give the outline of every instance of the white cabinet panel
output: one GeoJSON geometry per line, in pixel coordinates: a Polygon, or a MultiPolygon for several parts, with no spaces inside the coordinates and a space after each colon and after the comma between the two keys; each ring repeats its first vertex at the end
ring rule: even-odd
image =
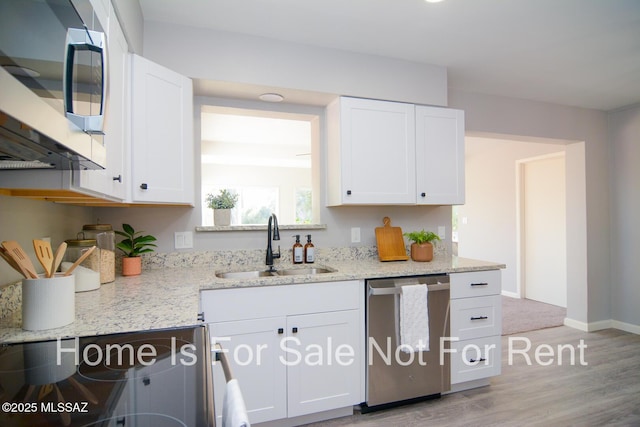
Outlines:
{"type": "MultiPolygon", "coordinates": [[[[233,374],[239,381],[251,423],[287,419],[286,424],[294,425],[295,417],[349,407],[362,401],[363,368],[364,358],[362,345],[364,314],[364,294],[362,281],[345,281],[281,286],[211,290],[201,292],[201,308],[210,327],[212,341],[218,341],[227,351],[233,374]]],[[[221,368],[214,368],[216,412],[220,416],[225,380],[221,368]]]]}
{"type": "Polygon", "coordinates": [[[420,106],[416,106],[416,144],[417,204],[440,204],[445,205],[464,204],[465,198],[464,141],[464,112],[460,110],[420,106]]]}
{"type": "Polygon", "coordinates": [[[493,295],[481,297],[457,299],[451,300],[451,336],[456,337],[462,340],[496,335],[500,335],[502,330],[501,313],[501,295],[493,295]]]}
{"type": "Polygon", "coordinates": [[[501,371],[501,344],[502,322],[501,271],[497,270],[450,273],[451,338],[458,340],[451,343],[451,384],[457,386],[451,388],[458,391],[479,386],[471,382],[477,380],[485,380],[492,376],[499,375],[501,371]]]}
{"type": "MultiPolygon", "coordinates": [[[[128,44],[117,19],[113,8],[109,8],[108,25],[102,20],[108,39],[108,88],[109,92],[107,118],[105,122],[105,134],[103,140],[107,153],[106,168],[102,170],[74,171],[74,185],[81,189],[86,190],[118,200],[125,200],[127,196],[127,186],[129,177],[125,166],[127,158],[126,151],[129,147],[128,128],[128,120],[130,112],[128,91],[130,74],[128,44]]],[[[103,2],[94,2],[94,6],[99,5],[104,7],[103,2]]]]}
{"type": "Polygon", "coordinates": [[[287,324],[289,334],[287,360],[291,364],[288,369],[288,417],[294,417],[352,405],[360,401],[360,380],[359,375],[361,363],[364,356],[360,348],[357,327],[359,323],[358,310],[350,310],[288,317],[287,324]]]}
{"type": "Polygon", "coordinates": [[[132,55],[132,142],[131,147],[132,201],[137,202],[194,204],[194,184],[193,93],[191,80],[181,75],[137,55],[132,55]]]}
{"type": "Polygon", "coordinates": [[[450,274],[451,288],[451,299],[501,294],[501,270],[489,270],[487,271],[479,271],[450,274]]]}
{"type": "MultiPolygon", "coordinates": [[[[278,317],[209,324],[213,342],[219,342],[227,352],[227,356],[234,378],[238,379],[251,424],[270,420],[286,418],[287,414],[286,378],[286,366],[282,361],[286,355],[280,349],[280,341],[284,337],[285,317],[278,317]],[[282,333],[278,333],[281,328],[282,333]]],[[[213,381],[217,424],[221,426],[222,404],[225,387],[225,380],[222,368],[218,362],[213,370],[214,377],[213,381]]]]}
{"type": "Polygon", "coordinates": [[[327,205],[411,205],[420,204],[447,205],[464,203],[464,111],[386,101],[341,97],[327,107],[328,135],[328,184],[327,205]]]}
{"type": "Polygon", "coordinates": [[[451,354],[451,383],[456,384],[486,378],[492,376],[499,375],[501,371],[501,336],[493,336],[478,339],[461,341],[451,343],[451,350],[456,352],[451,354]]]}

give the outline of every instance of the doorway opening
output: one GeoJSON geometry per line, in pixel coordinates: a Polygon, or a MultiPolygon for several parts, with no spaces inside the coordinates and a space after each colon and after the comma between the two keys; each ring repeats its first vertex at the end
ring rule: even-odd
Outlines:
{"type": "MultiPolygon", "coordinates": [[[[489,260],[506,264],[506,268],[502,270],[502,296],[524,300],[526,287],[522,282],[524,265],[522,259],[524,237],[521,233],[521,213],[519,188],[521,184],[519,168],[525,160],[541,159],[546,156],[564,156],[565,178],[564,182],[566,207],[564,214],[564,234],[566,242],[564,273],[559,275],[565,284],[563,294],[566,308],[558,306],[565,313],[564,321],[570,318],[571,309],[579,312],[586,309],[580,296],[584,294],[586,267],[586,251],[583,243],[586,238],[586,208],[584,158],[584,142],[483,134],[479,136],[467,134],[465,146],[466,203],[453,209],[454,239],[454,249],[460,257],[489,260]]],[[[549,229],[548,234],[557,233],[549,229]]],[[[503,320],[503,325],[509,320],[503,320]]]]}

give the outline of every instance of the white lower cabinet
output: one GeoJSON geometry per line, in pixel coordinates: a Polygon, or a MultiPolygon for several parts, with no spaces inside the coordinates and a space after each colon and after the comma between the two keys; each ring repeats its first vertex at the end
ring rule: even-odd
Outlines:
{"type": "MultiPolygon", "coordinates": [[[[313,414],[328,414],[335,410],[351,407],[363,401],[364,359],[362,345],[364,319],[363,306],[363,285],[361,281],[345,281],[268,287],[203,291],[201,303],[205,318],[209,324],[212,340],[221,344],[226,351],[233,375],[239,381],[251,424],[279,420],[278,425],[295,425],[313,414]]],[[[222,368],[213,366],[214,394],[217,423],[221,425],[222,406],[225,384],[222,368]]]]}
{"type": "Polygon", "coordinates": [[[501,270],[496,270],[474,272],[456,273],[450,274],[451,284],[451,376],[452,392],[488,384],[488,379],[493,376],[499,375],[501,371],[501,335],[502,329],[501,316],[501,270]]]}

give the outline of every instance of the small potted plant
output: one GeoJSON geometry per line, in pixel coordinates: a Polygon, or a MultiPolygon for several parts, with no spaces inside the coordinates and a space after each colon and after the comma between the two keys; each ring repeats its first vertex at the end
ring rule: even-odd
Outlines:
{"type": "Polygon", "coordinates": [[[225,226],[231,225],[230,224],[231,209],[235,207],[239,196],[235,193],[227,189],[222,189],[216,196],[212,193],[207,194],[205,201],[208,207],[214,210],[214,225],[225,226]]]}
{"type": "Polygon", "coordinates": [[[413,241],[410,249],[412,261],[427,262],[433,260],[433,246],[432,242],[439,241],[440,239],[438,235],[430,231],[425,231],[424,229],[420,231],[416,231],[404,234],[409,240],[413,241]]]}
{"type": "Polygon", "coordinates": [[[123,231],[116,230],[115,233],[126,238],[115,245],[125,254],[122,260],[122,272],[123,276],[132,276],[141,274],[141,254],[155,251],[156,244],[152,243],[158,239],[151,235],[143,235],[142,232],[136,232],[132,226],[128,224],[122,224],[123,231]]]}

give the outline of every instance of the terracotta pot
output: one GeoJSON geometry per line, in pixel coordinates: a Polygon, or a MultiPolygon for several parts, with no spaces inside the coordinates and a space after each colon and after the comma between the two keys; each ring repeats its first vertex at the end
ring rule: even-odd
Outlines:
{"type": "Polygon", "coordinates": [[[411,252],[411,260],[419,262],[427,262],[433,260],[433,245],[428,242],[422,244],[412,243],[410,248],[411,252]]]}
{"type": "Polygon", "coordinates": [[[122,257],[122,276],[133,276],[141,274],[141,257],[122,257]]]}
{"type": "Polygon", "coordinates": [[[231,209],[215,209],[213,210],[214,216],[214,225],[219,226],[229,226],[230,224],[231,209]]]}

